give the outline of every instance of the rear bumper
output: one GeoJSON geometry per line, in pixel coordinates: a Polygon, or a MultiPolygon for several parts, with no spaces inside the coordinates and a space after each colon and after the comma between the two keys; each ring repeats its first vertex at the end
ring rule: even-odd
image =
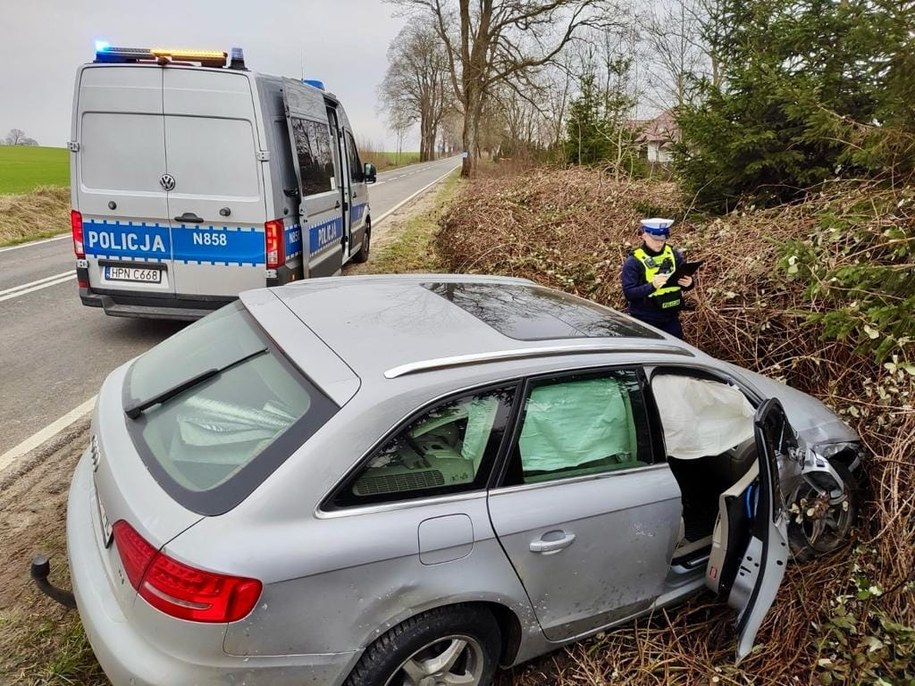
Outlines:
{"type": "Polygon", "coordinates": [[[125,291],[101,291],[90,288],[80,287],[79,292],[81,300],[84,306],[103,308],[106,314],[113,316],[179,320],[196,320],[232,301],[236,298],[216,296],[192,299],[173,296],[169,297],[152,297],[145,293],[125,291]]]}
{"type": "Polygon", "coordinates": [[[167,653],[147,640],[124,614],[111,590],[96,534],[98,523],[93,517],[94,497],[91,465],[88,455],[84,454],[74,474],[69,493],[67,516],[67,537],[72,586],[83,626],[97,659],[113,685],[146,686],[188,684],[202,686],[232,683],[252,686],[318,684],[329,686],[341,684],[358,658],[358,652],[266,657],[233,657],[221,651],[222,646],[202,648],[196,662],[188,658],[188,646],[180,656],[167,653]]]}

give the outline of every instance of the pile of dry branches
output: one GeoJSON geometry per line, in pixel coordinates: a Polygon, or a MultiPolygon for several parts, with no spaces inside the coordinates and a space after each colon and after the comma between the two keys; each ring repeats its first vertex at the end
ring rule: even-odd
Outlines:
{"type": "MultiPolygon", "coordinates": [[[[515,684],[896,684],[915,679],[915,471],[911,452],[915,437],[915,377],[900,364],[883,364],[851,342],[824,339],[821,328],[806,321],[812,311],[830,304],[811,301],[803,279],[788,277],[779,245],[788,240],[810,241],[820,228],[820,213],[862,204],[837,202],[835,195],[795,206],[712,218],[689,214],[674,184],[635,182],[615,183],[593,170],[533,170],[522,176],[478,179],[465,187],[442,222],[436,247],[450,271],[521,276],[616,307],[623,305],[619,282],[621,262],[638,242],[639,218],[654,215],[675,217],[672,244],[704,264],[691,297],[696,308],[682,316],[687,339],[709,354],[770,375],[815,395],[842,414],[860,433],[870,453],[866,467],[869,489],[853,544],[830,558],[792,566],[757,639],[757,649],[737,668],[729,610],[708,596],[617,630],[515,671],[515,684]]],[[[915,223],[915,217],[891,215],[876,202],[872,221],[879,226],[891,220],[915,223]]]]}

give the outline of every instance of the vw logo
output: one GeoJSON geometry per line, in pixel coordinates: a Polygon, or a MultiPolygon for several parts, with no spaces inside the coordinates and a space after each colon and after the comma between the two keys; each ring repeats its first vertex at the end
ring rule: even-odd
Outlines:
{"type": "Polygon", "coordinates": [[[176,184],[175,178],[171,175],[166,173],[160,177],[159,182],[162,187],[165,191],[171,191],[175,188],[176,184]]]}

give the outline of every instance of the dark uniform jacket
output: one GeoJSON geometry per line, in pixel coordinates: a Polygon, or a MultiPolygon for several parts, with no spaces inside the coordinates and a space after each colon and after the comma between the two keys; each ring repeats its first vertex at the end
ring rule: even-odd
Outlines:
{"type": "MultiPolygon", "coordinates": [[[[650,324],[664,324],[678,319],[678,315],[681,305],[679,294],[683,290],[690,290],[692,286],[685,288],[663,288],[658,294],[648,279],[646,265],[637,258],[634,253],[630,255],[623,264],[621,278],[623,292],[628,304],[628,310],[631,315],[650,324]]],[[[655,264],[658,274],[671,274],[677,265],[684,261],[679,251],[671,249],[667,246],[661,251],[653,251],[643,243],[640,247],[655,264]]]]}

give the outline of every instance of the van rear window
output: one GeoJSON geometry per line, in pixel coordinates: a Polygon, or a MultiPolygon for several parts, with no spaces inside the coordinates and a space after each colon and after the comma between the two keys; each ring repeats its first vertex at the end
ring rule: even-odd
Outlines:
{"type": "Polygon", "coordinates": [[[238,301],[184,329],[138,358],[131,368],[124,388],[124,407],[131,436],[144,462],[161,486],[184,507],[201,514],[214,515],[229,511],[246,497],[338,410],[335,404],[284,357],[238,301]]]}

